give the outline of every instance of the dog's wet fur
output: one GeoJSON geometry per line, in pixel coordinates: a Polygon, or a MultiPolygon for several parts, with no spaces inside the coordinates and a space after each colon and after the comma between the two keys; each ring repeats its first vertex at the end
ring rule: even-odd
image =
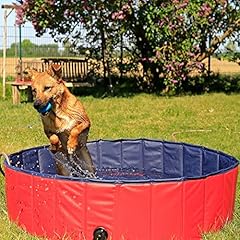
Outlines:
{"type": "MultiPolygon", "coordinates": [[[[34,98],[34,108],[38,109],[43,109],[50,103],[51,109],[48,111],[40,113],[44,129],[44,131],[50,142],[50,149],[53,153],[60,152],[67,156],[69,163],[78,166],[84,170],[93,174],[96,172],[90,155],[86,145],[90,124],[89,118],[81,102],[69,90],[65,85],[62,79],[62,72],[61,65],[53,64],[44,72],[39,72],[33,69],[26,69],[25,72],[32,81],[32,90],[34,98]]],[[[72,174],[66,166],[64,161],[56,161],[57,171],[58,174],[68,176],[72,174]]]]}

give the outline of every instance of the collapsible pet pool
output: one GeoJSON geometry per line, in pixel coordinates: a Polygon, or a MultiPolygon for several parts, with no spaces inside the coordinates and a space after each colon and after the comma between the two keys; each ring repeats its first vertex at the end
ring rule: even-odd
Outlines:
{"type": "Polygon", "coordinates": [[[118,140],[110,141],[100,140],[87,143],[97,170],[97,178],[81,178],[65,177],[56,175],[54,163],[50,153],[46,147],[40,147],[29,149],[10,155],[10,163],[5,162],[6,190],[8,212],[10,219],[34,235],[44,236],[50,239],[60,239],[64,236],[77,240],[107,239],[116,240],[157,240],[180,239],[201,239],[201,233],[220,229],[227,222],[232,219],[233,215],[238,167],[238,161],[233,157],[224,153],[199,146],[181,143],[144,139],[135,140],[118,140]]]}

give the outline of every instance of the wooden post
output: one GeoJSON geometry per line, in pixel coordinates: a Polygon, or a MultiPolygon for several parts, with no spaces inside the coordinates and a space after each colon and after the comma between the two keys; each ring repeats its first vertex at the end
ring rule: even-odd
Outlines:
{"type": "Polygon", "coordinates": [[[3,66],[2,66],[3,68],[3,90],[2,95],[5,100],[6,94],[6,56],[7,40],[7,9],[5,9],[4,12],[4,22],[3,39],[3,64],[2,62],[3,66]]]}
{"type": "MultiPolygon", "coordinates": [[[[209,53],[208,60],[208,67],[207,71],[208,77],[210,77],[211,71],[211,56],[209,53]]],[[[210,34],[208,40],[209,41],[208,44],[209,50],[211,47],[211,42],[212,38],[210,34]]]]}
{"type": "Polygon", "coordinates": [[[3,90],[2,95],[5,100],[6,94],[6,57],[7,41],[7,19],[9,15],[10,15],[14,8],[16,8],[17,5],[5,5],[7,4],[0,6],[4,9],[4,22],[3,39],[3,90]],[[11,9],[11,10],[8,15],[7,10],[7,9],[11,9]]]}
{"type": "MultiPolygon", "coordinates": [[[[121,33],[120,44],[120,79],[122,82],[123,74],[123,33],[121,33]]],[[[122,9],[122,0],[120,3],[120,9],[122,9]]],[[[118,85],[118,82],[117,83],[118,85]]]]}
{"type": "Polygon", "coordinates": [[[106,44],[104,30],[102,25],[102,28],[100,29],[101,35],[101,51],[102,57],[103,71],[104,71],[103,74],[104,81],[106,81],[106,71],[107,73],[106,69],[105,58],[106,44]]]}
{"type": "Polygon", "coordinates": [[[22,36],[21,25],[19,25],[19,60],[20,74],[20,79],[22,82],[23,78],[23,74],[22,61],[22,36]]]}
{"type": "Polygon", "coordinates": [[[12,98],[13,104],[19,104],[21,100],[20,99],[20,90],[18,86],[14,85],[12,85],[12,98]]]}

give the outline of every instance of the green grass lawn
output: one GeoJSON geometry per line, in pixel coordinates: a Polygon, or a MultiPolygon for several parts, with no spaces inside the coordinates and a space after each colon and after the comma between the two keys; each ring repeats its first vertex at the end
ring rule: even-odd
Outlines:
{"type": "MultiPolygon", "coordinates": [[[[170,98],[144,94],[140,94],[129,97],[114,97],[101,99],[90,96],[86,96],[81,98],[92,121],[92,126],[89,137],[90,140],[99,139],[134,138],[151,138],[185,142],[202,145],[228,153],[240,159],[240,95],[211,94],[207,95],[175,97],[170,98]]],[[[25,103],[15,106],[12,105],[9,95],[7,100],[0,100],[0,152],[11,153],[26,148],[47,144],[49,143],[43,132],[41,122],[39,116],[33,108],[31,103],[25,103]]],[[[19,239],[25,240],[34,239],[39,239],[28,235],[13,224],[9,222],[5,203],[4,178],[0,176],[0,240],[19,239]]],[[[204,236],[204,239],[239,239],[240,227],[240,186],[238,182],[238,188],[236,198],[235,216],[233,222],[227,225],[221,232],[204,236]]]]}

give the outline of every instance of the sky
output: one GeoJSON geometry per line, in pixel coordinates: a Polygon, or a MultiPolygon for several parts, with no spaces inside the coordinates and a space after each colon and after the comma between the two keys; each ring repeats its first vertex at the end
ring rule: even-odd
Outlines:
{"type": "MultiPolygon", "coordinates": [[[[33,43],[38,45],[47,44],[56,44],[53,39],[49,34],[45,34],[39,38],[35,36],[35,31],[31,23],[30,22],[26,22],[22,28],[22,40],[27,39],[28,39],[33,43]]],[[[11,44],[17,42],[19,42],[19,38],[18,36],[19,30],[15,26],[15,21],[16,15],[14,9],[10,14],[11,9],[7,9],[9,14],[7,18],[7,27],[8,25],[7,32],[7,48],[10,48],[11,44]]],[[[13,3],[17,3],[17,1],[16,0],[0,0],[0,49],[4,48],[3,47],[3,34],[4,16],[4,12],[6,10],[1,7],[3,4],[12,5],[13,3]]],[[[63,48],[63,43],[58,43],[60,49],[63,48]]],[[[84,44],[86,45],[85,41],[84,44]]]]}
{"type": "MultiPolygon", "coordinates": [[[[31,23],[27,21],[22,29],[22,40],[25,39],[29,39],[33,42],[37,44],[45,44],[54,43],[53,39],[48,35],[46,35],[40,38],[36,38],[34,28],[33,28],[31,23]]],[[[8,14],[7,21],[8,31],[7,36],[8,34],[7,42],[8,40],[7,45],[8,47],[13,43],[16,41],[15,30],[17,32],[16,36],[17,34],[18,36],[18,29],[15,29],[15,19],[16,15],[14,9],[10,14],[10,9],[7,10],[8,14]]],[[[4,11],[6,10],[1,7],[0,10],[0,49],[2,49],[3,44],[2,37],[3,33],[4,17],[4,11]]],[[[0,0],[0,5],[6,4],[10,5],[13,3],[17,3],[17,1],[13,0],[0,0]]],[[[17,41],[19,40],[17,36],[17,41]]]]}

